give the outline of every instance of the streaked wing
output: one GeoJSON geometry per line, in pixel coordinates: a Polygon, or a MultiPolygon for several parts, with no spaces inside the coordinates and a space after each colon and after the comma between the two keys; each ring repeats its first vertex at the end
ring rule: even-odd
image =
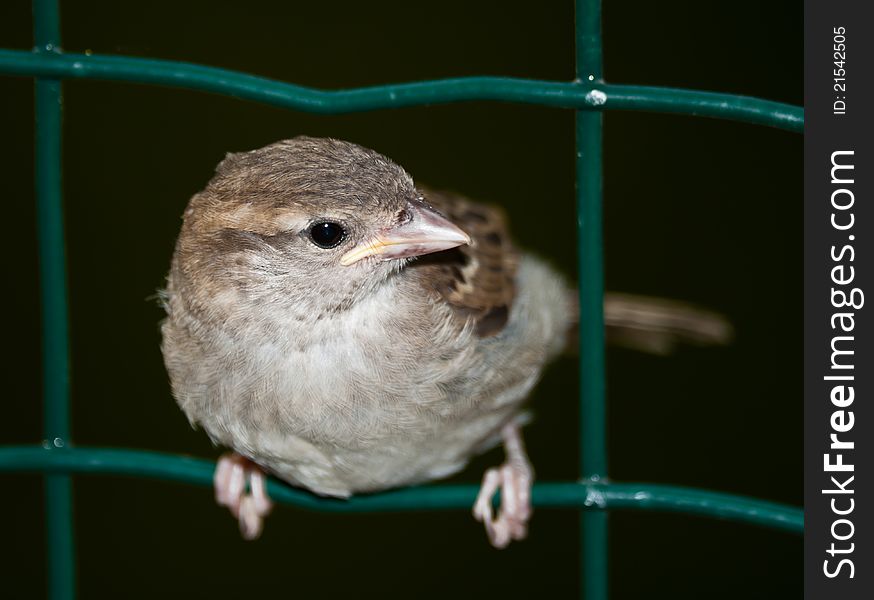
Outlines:
{"type": "Polygon", "coordinates": [[[503,212],[496,207],[480,204],[454,194],[419,188],[426,201],[460,227],[473,238],[471,244],[420,258],[411,267],[421,273],[423,283],[438,293],[455,311],[461,320],[472,320],[478,337],[494,336],[501,331],[507,322],[515,295],[515,276],[518,263],[518,255],[510,240],[503,212]]]}

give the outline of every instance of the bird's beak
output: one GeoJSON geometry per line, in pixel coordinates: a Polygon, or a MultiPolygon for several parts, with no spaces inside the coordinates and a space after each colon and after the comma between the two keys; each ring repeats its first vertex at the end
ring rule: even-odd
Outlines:
{"type": "Polygon", "coordinates": [[[343,255],[340,261],[341,265],[348,266],[368,257],[376,257],[383,260],[414,257],[449,249],[472,242],[470,237],[458,227],[429,207],[422,204],[408,203],[407,210],[410,217],[406,222],[381,232],[358,245],[343,255]]]}

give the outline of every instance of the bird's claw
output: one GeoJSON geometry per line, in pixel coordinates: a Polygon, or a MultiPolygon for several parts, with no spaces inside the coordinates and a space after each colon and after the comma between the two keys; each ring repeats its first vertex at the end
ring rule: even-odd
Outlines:
{"type": "Polygon", "coordinates": [[[266,478],[264,472],[253,462],[235,453],[221,455],[214,476],[215,496],[217,504],[227,507],[239,523],[242,537],[247,540],[253,540],[259,537],[263,528],[263,519],[272,509],[272,503],[266,492],[266,478]]]}
{"type": "Polygon", "coordinates": [[[514,426],[504,431],[508,460],[501,467],[488,469],[484,475],[482,485],[473,509],[473,515],[479,521],[484,523],[491,544],[497,548],[505,548],[512,540],[522,540],[527,536],[528,522],[533,512],[531,501],[531,488],[533,481],[533,470],[524,452],[518,427],[514,426]],[[494,512],[492,500],[497,490],[501,490],[500,510],[496,516],[494,512]]]}

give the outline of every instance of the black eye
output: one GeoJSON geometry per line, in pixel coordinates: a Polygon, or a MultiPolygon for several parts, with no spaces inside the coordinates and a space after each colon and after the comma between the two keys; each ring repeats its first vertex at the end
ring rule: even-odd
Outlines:
{"type": "Polygon", "coordinates": [[[320,222],[315,224],[310,228],[309,233],[310,237],[315,244],[321,248],[326,249],[333,248],[340,244],[346,236],[346,232],[341,225],[331,222],[320,222]]]}

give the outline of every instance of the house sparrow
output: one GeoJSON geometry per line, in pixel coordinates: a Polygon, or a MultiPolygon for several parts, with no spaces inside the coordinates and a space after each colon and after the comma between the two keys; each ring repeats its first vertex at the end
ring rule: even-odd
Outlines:
{"type": "MultiPolygon", "coordinates": [[[[271,504],[265,493],[264,471],[323,496],[345,497],[447,477],[463,468],[471,457],[503,442],[507,462],[486,472],[473,511],[496,548],[525,537],[531,512],[530,491],[534,475],[522,442],[523,404],[547,361],[561,351],[576,315],[575,294],[558,273],[536,258],[513,248],[501,212],[461,197],[422,189],[400,166],[374,151],[340,140],[299,137],[245,153],[227,155],[204,190],[194,195],[186,209],[164,294],[163,351],[175,398],[193,425],[201,426],[215,443],[235,451],[221,458],[215,474],[216,498],[238,518],[244,538],[256,538],[271,504]],[[500,488],[502,506],[494,513],[491,500],[500,488]]],[[[634,320],[634,310],[625,309],[621,318],[634,320]]]]}
{"type": "Polygon", "coordinates": [[[297,137],[250,152],[227,155],[206,188],[190,200],[176,247],[166,289],[162,347],[175,398],[192,423],[202,427],[216,444],[232,448],[238,456],[223,457],[216,472],[217,499],[239,518],[244,538],[257,537],[269,505],[260,468],[321,495],[343,497],[447,477],[463,468],[470,458],[503,440],[508,462],[487,472],[473,512],[485,524],[491,543],[500,548],[526,535],[533,475],[520,435],[522,404],[549,359],[560,351],[573,318],[572,294],[562,278],[542,262],[512,248],[501,213],[460,197],[423,190],[399,165],[371,150],[339,140],[297,137]],[[491,498],[501,488],[502,508],[493,515],[491,498]]]}

